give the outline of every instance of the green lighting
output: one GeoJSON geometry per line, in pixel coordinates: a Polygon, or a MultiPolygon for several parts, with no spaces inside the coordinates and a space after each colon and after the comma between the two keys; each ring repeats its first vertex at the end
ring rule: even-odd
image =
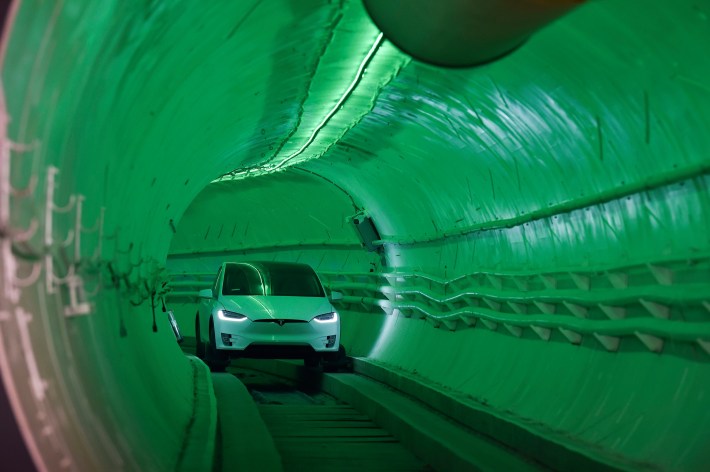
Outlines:
{"type": "Polygon", "coordinates": [[[314,141],[317,134],[339,110],[343,104],[351,94],[362,78],[366,67],[380,46],[383,40],[383,35],[381,32],[377,37],[370,50],[365,57],[359,67],[352,82],[340,98],[333,108],[316,127],[312,135],[300,149],[276,165],[273,169],[278,170],[299,155],[314,141]]]}
{"type": "MultiPolygon", "coordinates": [[[[182,354],[170,326],[170,311],[187,341],[194,335],[197,293],[212,286],[215,270],[226,261],[292,261],[313,265],[328,290],[344,294],[335,304],[347,352],[431,385],[559,446],[620,469],[704,470],[708,463],[710,376],[710,66],[707,2],[650,0],[589,1],[545,27],[504,58],[475,68],[443,69],[408,58],[378,31],[359,0],[277,0],[226,2],[26,0],[13,2],[4,34],[0,97],[0,355],[4,389],[39,469],[102,470],[211,470],[217,423],[206,370],[182,354]],[[380,237],[377,251],[365,251],[352,222],[354,214],[370,216],[380,237]]],[[[396,20],[408,27],[407,10],[396,20]]]]}

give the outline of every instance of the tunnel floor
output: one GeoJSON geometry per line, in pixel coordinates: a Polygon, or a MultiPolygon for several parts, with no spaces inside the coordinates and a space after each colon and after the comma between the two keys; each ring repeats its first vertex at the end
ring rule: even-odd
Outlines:
{"type": "Polygon", "coordinates": [[[284,470],[341,471],[432,471],[433,469],[423,464],[410,453],[392,436],[348,405],[305,405],[301,404],[283,405],[260,405],[259,410],[281,454],[284,470]]]}
{"type": "Polygon", "coordinates": [[[229,371],[238,377],[247,387],[258,406],[259,411],[280,453],[285,471],[334,471],[433,471],[434,469],[424,464],[413,455],[392,435],[346,403],[306,385],[303,389],[294,384],[274,376],[237,367],[230,367],[229,371]]]}
{"type": "MultiPolygon", "coordinates": [[[[306,376],[298,382],[239,366],[233,362],[226,370],[243,383],[251,395],[280,455],[284,471],[355,471],[434,472],[434,468],[418,459],[400,443],[398,439],[347,403],[321,391],[318,386],[319,371],[312,371],[313,377],[306,376]]],[[[181,347],[186,354],[194,354],[194,339],[186,338],[181,347]]]]}

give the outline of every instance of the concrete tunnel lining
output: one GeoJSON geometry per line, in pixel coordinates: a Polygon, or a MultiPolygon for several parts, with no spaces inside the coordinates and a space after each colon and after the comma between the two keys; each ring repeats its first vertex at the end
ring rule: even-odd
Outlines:
{"type": "MultiPolygon", "coordinates": [[[[392,310],[344,305],[344,334],[354,353],[465,395],[543,435],[618,467],[699,470],[707,459],[710,417],[704,404],[708,389],[708,262],[709,258],[708,137],[702,132],[710,126],[709,62],[701,45],[709,42],[706,6],[690,3],[592,1],[546,28],[508,57],[474,70],[444,70],[417,63],[382,40],[359,2],[326,3],[315,1],[202,5],[14,2],[3,61],[2,83],[8,123],[3,128],[3,212],[0,337],[5,385],[39,468],[177,468],[193,409],[195,371],[176,346],[159,303],[173,238],[184,237],[188,225],[213,220],[216,214],[190,215],[188,207],[214,178],[228,174],[219,185],[266,190],[277,184],[283,199],[299,187],[275,166],[298,166],[343,188],[378,223],[388,262],[370,274],[372,254],[336,247],[280,250],[278,234],[267,241],[273,258],[310,257],[333,287],[342,286],[350,297],[364,296],[353,284],[386,287],[367,296],[387,302],[393,292],[405,301],[392,310]],[[80,245],[70,238],[79,206],[80,245]],[[35,268],[40,278],[23,288],[15,279],[32,276],[35,268]],[[6,183],[29,190],[11,197],[6,183]],[[46,192],[56,179],[56,192],[49,203],[46,192]],[[79,276],[60,281],[73,267],[79,276]],[[35,221],[36,234],[22,238],[35,221]],[[47,279],[48,262],[58,277],[47,279]],[[151,300],[157,311],[154,333],[151,300]]],[[[273,221],[308,221],[308,211],[275,202],[268,207],[273,221]]],[[[314,178],[306,186],[337,198],[344,214],[349,204],[340,190],[314,178]]],[[[184,252],[220,251],[195,238],[184,242],[184,252]]],[[[315,227],[305,226],[292,238],[301,243],[315,227]]],[[[340,213],[331,215],[333,228],[346,229],[340,213]]],[[[181,270],[190,270],[189,258],[183,256],[181,270]]],[[[239,248],[257,245],[246,237],[239,248]]]]}

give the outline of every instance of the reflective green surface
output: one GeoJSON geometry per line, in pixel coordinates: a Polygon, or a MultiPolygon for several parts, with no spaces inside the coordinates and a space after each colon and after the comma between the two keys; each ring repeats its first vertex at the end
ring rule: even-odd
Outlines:
{"type": "MultiPolygon", "coordinates": [[[[342,339],[352,353],[414,374],[486,405],[501,416],[606,463],[633,469],[702,470],[709,457],[710,330],[710,158],[710,72],[708,2],[593,1],[550,25],[505,59],[473,70],[444,70],[414,62],[381,38],[358,1],[172,2],[68,1],[56,4],[37,0],[19,2],[3,61],[2,82],[8,123],[3,125],[0,219],[2,234],[0,345],[7,388],[17,392],[15,406],[37,437],[34,455],[54,467],[65,458],[79,470],[139,466],[144,469],[178,469],[192,410],[192,369],[174,344],[161,304],[169,272],[214,272],[222,259],[273,259],[309,262],[344,293],[342,339]],[[363,210],[372,217],[382,237],[383,255],[364,252],[347,218],[363,210]],[[79,220],[81,238],[63,244],[79,220]],[[85,196],[61,213],[70,196],[85,196]],[[11,196],[8,185],[29,191],[11,196]],[[22,237],[35,221],[36,234],[22,237]]],[[[193,308],[167,299],[188,335],[193,308]]]]}

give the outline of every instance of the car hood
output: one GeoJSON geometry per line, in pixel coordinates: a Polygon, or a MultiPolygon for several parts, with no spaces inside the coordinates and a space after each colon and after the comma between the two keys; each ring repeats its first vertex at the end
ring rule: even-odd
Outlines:
{"type": "Polygon", "coordinates": [[[307,321],[318,315],[335,311],[328,299],[323,297],[302,297],[280,296],[221,296],[220,301],[226,310],[242,314],[252,320],[267,319],[293,319],[307,321]]]}

